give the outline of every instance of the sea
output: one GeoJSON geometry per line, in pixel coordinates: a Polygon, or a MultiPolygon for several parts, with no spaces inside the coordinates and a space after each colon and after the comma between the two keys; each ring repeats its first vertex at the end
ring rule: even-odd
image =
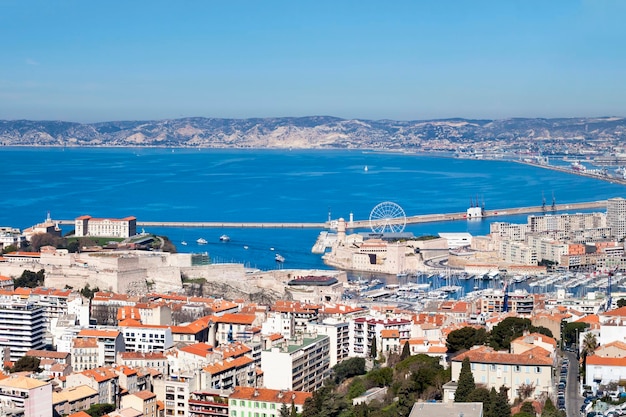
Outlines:
{"type": "MultiPolygon", "coordinates": [[[[103,218],[136,217],[138,221],[241,222],[321,222],[338,218],[367,220],[375,206],[383,202],[392,202],[400,206],[407,215],[462,212],[472,205],[483,205],[488,210],[541,205],[544,199],[549,208],[553,200],[560,204],[599,200],[626,195],[626,186],[587,177],[530,166],[512,161],[474,160],[409,153],[356,150],[302,150],[139,148],[41,148],[2,147],[0,151],[2,174],[2,209],[0,213],[0,226],[25,228],[41,222],[46,218],[70,220],[82,215],[103,218]]],[[[284,269],[329,269],[311,249],[322,229],[150,228],[144,232],[167,236],[181,252],[207,253],[213,262],[238,263],[261,270],[284,269]],[[275,262],[275,253],[280,253],[286,260],[281,265],[275,262]],[[223,243],[218,237],[226,233],[231,240],[223,243]],[[197,238],[207,239],[207,245],[197,245],[197,238]]],[[[490,221],[525,223],[527,215],[499,217],[487,220],[441,222],[406,226],[405,231],[417,236],[434,235],[440,232],[467,232],[473,235],[487,235],[490,221]]],[[[64,226],[64,233],[70,232],[74,227],[64,226]]]]}

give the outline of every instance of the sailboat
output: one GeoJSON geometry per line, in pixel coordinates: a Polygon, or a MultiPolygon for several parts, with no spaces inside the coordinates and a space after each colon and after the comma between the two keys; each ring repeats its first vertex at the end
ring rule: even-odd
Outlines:
{"type": "Polygon", "coordinates": [[[365,165],[364,170],[366,172],[368,172],[368,167],[369,166],[365,165]]]}

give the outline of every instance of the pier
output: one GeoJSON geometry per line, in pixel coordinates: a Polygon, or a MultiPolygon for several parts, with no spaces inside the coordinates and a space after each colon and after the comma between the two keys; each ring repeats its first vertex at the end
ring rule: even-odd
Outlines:
{"type": "MultiPolygon", "coordinates": [[[[268,229],[331,229],[331,222],[189,222],[153,221],[137,221],[137,227],[176,228],[245,228],[268,229]]],[[[489,219],[501,216],[506,216],[526,214],[547,214],[565,211],[576,212],[577,210],[606,209],[607,200],[587,202],[524,207],[506,208],[494,210],[486,210],[481,218],[475,218],[467,221],[478,221],[482,219],[489,219]]],[[[406,216],[406,224],[417,224],[450,221],[467,220],[467,212],[406,216]]],[[[370,228],[370,220],[357,220],[352,222],[347,222],[347,227],[353,229],[370,228]]],[[[75,225],[74,220],[59,220],[59,225],[75,225]]],[[[404,222],[404,219],[390,219],[385,221],[390,224],[404,222]]]]}

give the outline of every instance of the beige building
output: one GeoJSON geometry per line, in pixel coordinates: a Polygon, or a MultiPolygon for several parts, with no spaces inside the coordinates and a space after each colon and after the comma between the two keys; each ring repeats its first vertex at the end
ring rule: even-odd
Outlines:
{"type": "Polygon", "coordinates": [[[247,417],[251,416],[260,417],[280,417],[283,405],[291,410],[292,404],[297,413],[301,413],[306,399],[312,397],[312,393],[308,392],[280,390],[261,388],[235,387],[234,391],[229,397],[229,405],[230,417],[247,417]]]}
{"type": "Polygon", "coordinates": [[[121,402],[121,408],[132,408],[141,412],[144,417],[157,417],[158,413],[158,408],[156,398],[156,394],[146,390],[123,396],[121,402]]]}
{"type": "Polygon", "coordinates": [[[99,403],[99,399],[98,392],[94,389],[86,385],[75,386],[77,387],[66,388],[52,394],[54,411],[60,416],[73,414],[82,410],[88,409],[93,405],[99,403]]]}
{"type": "Polygon", "coordinates": [[[533,399],[545,394],[550,395],[553,390],[552,369],[556,362],[548,351],[538,346],[518,354],[499,352],[485,346],[479,346],[455,356],[451,361],[452,381],[458,381],[463,360],[467,357],[471,364],[471,369],[476,385],[482,385],[489,389],[493,388],[497,390],[502,386],[509,387],[508,394],[511,402],[518,397],[520,389],[533,387],[533,399]]]}
{"type": "Polygon", "coordinates": [[[120,219],[96,218],[86,215],[75,218],[75,236],[80,237],[86,236],[127,238],[136,235],[136,218],[132,216],[120,219]]]}

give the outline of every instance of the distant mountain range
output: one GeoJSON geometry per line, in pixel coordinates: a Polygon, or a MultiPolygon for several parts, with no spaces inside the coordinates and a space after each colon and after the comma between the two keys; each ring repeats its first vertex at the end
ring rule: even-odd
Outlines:
{"type": "Polygon", "coordinates": [[[518,118],[499,120],[452,119],[412,121],[344,119],[327,116],[231,119],[203,118],[199,117],[148,121],[117,121],[86,124],[60,121],[0,120],[0,146],[97,146],[231,148],[292,148],[296,149],[347,148],[396,149],[420,151],[456,151],[495,144],[506,147],[519,146],[528,149],[548,143],[561,144],[574,141],[583,143],[598,142],[618,144],[626,139],[626,119],[617,117],[544,119],[540,118],[518,118]]]}

